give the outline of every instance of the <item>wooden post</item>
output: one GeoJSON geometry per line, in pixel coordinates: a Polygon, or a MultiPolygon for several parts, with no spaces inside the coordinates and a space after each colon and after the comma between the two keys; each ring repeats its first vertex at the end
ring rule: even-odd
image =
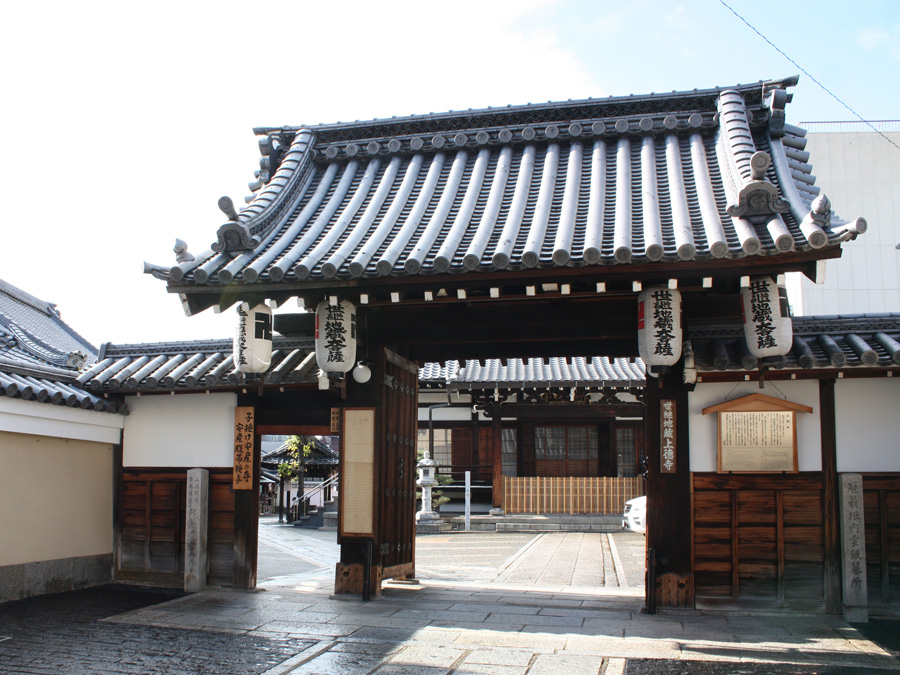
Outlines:
{"type": "Polygon", "coordinates": [[[826,611],[838,614],[841,610],[841,574],[838,520],[836,448],[835,402],[834,395],[835,379],[823,380],[819,384],[823,504],[825,550],[824,571],[824,590],[826,611]]]}
{"type": "Polygon", "coordinates": [[[496,404],[493,409],[492,426],[492,506],[491,515],[502,515],[503,511],[503,497],[502,448],[502,436],[500,406],[496,404]]]}
{"type": "Polygon", "coordinates": [[[689,438],[687,393],[683,386],[681,368],[675,367],[668,373],[655,377],[648,376],[645,393],[646,412],[645,423],[649,472],[647,484],[647,545],[656,555],[655,590],[647,585],[647,606],[663,606],[692,608],[694,603],[694,589],[691,551],[692,547],[691,476],[689,466],[689,438]],[[674,469],[671,473],[662,473],[663,440],[662,401],[674,401],[675,438],[674,469]]]}

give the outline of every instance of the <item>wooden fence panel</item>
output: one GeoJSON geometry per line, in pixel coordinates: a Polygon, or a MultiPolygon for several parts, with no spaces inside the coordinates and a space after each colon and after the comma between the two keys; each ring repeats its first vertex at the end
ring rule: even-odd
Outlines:
{"type": "Polygon", "coordinates": [[[821,474],[779,475],[775,476],[702,474],[693,475],[693,552],[697,608],[726,607],[782,608],[803,611],[820,611],[824,610],[825,552],[821,474]]]}
{"type": "Polygon", "coordinates": [[[614,477],[547,477],[508,477],[504,478],[504,511],[511,514],[519,513],[612,514],[622,514],[626,501],[644,494],[643,478],[639,477],[622,478],[614,477]]]}

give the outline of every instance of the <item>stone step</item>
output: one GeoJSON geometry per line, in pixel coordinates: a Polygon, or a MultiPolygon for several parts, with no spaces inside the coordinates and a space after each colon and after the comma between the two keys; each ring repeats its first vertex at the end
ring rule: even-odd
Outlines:
{"type": "Polygon", "coordinates": [[[452,531],[453,527],[451,523],[440,520],[435,521],[416,522],[416,534],[438,534],[452,531]]]}
{"type": "MultiPolygon", "coordinates": [[[[622,530],[622,516],[617,514],[602,515],[596,514],[573,515],[563,514],[548,514],[544,515],[518,515],[496,516],[473,515],[470,519],[470,531],[526,531],[545,532],[562,531],[585,532],[613,532],[622,530]]],[[[454,517],[450,519],[454,530],[465,530],[465,517],[454,517]]]]}
{"type": "Polygon", "coordinates": [[[324,531],[336,531],[338,527],[338,511],[325,511],[323,514],[323,523],[318,529],[324,531]]]}

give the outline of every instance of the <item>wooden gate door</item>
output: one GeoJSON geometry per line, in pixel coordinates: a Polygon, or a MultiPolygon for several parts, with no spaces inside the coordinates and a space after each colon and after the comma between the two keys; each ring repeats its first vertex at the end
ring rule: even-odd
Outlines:
{"type": "Polygon", "coordinates": [[[379,476],[378,507],[378,539],[376,543],[381,565],[383,579],[414,576],[415,513],[417,422],[417,397],[418,369],[417,365],[385,349],[383,392],[381,411],[382,449],[379,476]]]}

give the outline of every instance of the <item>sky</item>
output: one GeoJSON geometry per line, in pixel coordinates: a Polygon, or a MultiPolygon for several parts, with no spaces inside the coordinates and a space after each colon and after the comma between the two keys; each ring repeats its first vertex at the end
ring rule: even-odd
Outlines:
{"type": "Polygon", "coordinates": [[[810,75],[866,120],[900,120],[900,3],[895,0],[726,0],[733,12],[719,0],[592,0],[456,0],[452,2],[283,2],[192,2],[40,2],[6,3],[0,13],[0,200],[0,278],[58,306],[65,321],[96,345],[231,337],[236,321],[232,311],[186,317],[177,296],[167,293],[164,282],[142,273],[142,261],[172,266],[175,238],[184,239],[194,254],[208,249],[225,218],[215,203],[224,194],[241,206],[260,158],[253,127],[312,124],[538,102],[705,88],[801,75],[786,115],[789,123],[858,119],[817,84],[810,75]],[[786,54],[782,55],[735,15],[735,11],[786,54]]]}

